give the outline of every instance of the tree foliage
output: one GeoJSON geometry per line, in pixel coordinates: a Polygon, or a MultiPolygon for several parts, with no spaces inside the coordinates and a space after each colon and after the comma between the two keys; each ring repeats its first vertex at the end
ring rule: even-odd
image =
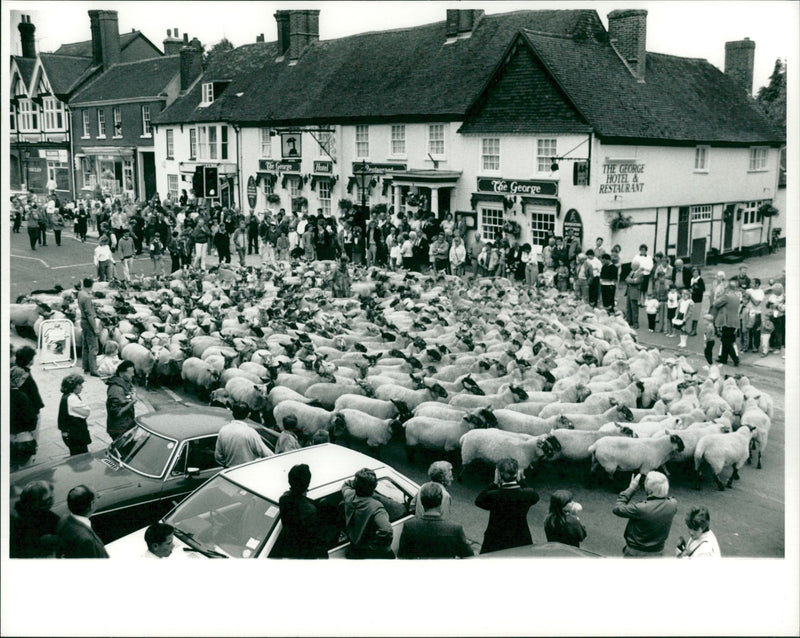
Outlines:
{"type": "Polygon", "coordinates": [[[784,61],[778,58],[775,63],[773,71],[766,86],[761,87],[758,91],[756,98],[772,122],[785,134],[786,130],[786,93],[787,89],[786,82],[786,65],[784,61]]]}
{"type": "Polygon", "coordinates": [[[213,57],[219,53],[231,51],[235,46],[227,38],[223,37],[220,41],[210,46],[205,48],[203,61],[205,66],[209,63],[213,57]]]}

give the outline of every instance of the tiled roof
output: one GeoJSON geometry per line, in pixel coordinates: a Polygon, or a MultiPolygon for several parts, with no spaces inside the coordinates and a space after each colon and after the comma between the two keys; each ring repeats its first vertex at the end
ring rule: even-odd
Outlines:
{"type": "MultiPolygon", "coordinates": [[[[54,53],[58,55],[65,55],[92,58],[92,40],[78,42],[61,45],[54,53]]],[[[138,36],[143,35],[138,31],[134,31],[120,34],[120,48],[124,49],[138,36]]]]}
{"type": "Polygon", "coordinates": [[[70,104],[78,104],[103,100],[136,98],[141,97],[150,97],[159,95],[180,70],[180,55],[173,55],[135,62],[116,64],[79,92],[70,100],[70,104]]]}
{"type": "Polygon", "coordinates": [[[40,53],[39,58],[55,95],[62,96],[68,94],[78,80],[85,76],[86,72],[92,69],[92,59],[88,57],[78,57],[45,53],[40,53]]]}
{"type": "Polygon", "coordinates": [[[15,61],[20,72],[21,78],[26,88],[29,89],[36,61],[36,58],[27,58],[20,56],[12,56],[15,61]]]}
{"type": "Polygon", "coordinates": [[[601,138],[617,138],[690,143],[709,142],[739,144],[780,142],[779,134],[757,108],[754,101],[727,76],[706,60],[678,57],[648,52],[646,58],[645,82],[638,82],[608,43],[594,40],[581,41],[525,31],[524,36],[572,102],[589,122],[601,138]]]}
{"type": "Polygon", "coordinates": [[[446,44],[446,22],[442,22],[405,29],[361,34],[339,39],[314,42],[294,65],[267,59],[244,81],[237,81],[236,91],[227,88],[225,97],[215,101],[213,107],[195,108],[199,101],[199,89],[179,99],[159,117],[160,122],[224,120],[242,122],[331,122],[358,119],[398,119],[429,118],[456,119],[462,116],[490,76],[518,29],[526,28],[581,37],[604,37],[606,31],[594,10],[545,10],[486,15],[479,20],[470,38],[446,44]]]}

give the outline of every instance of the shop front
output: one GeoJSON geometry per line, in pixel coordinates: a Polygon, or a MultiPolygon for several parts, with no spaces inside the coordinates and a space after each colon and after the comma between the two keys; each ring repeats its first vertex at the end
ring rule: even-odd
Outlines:
{"type": "Polygon", "coordinates": [[[103,196],[128,196],[135,199],[136,195],[135,166],[135,148],[108,147],[92,148],[83,147],[76,154],[76,165],[78,165],[78,188],[82,195],[86,196],[102,192],[103,196]]]}
{"type": "Polygon", "coordinates": [[[461,176],[462,171],[426,170],[407,170],[403,168],[391,173],[390,177],[393,190],[393,203],[395,210],[418,207],[429,210],[439,219],[443,219],[447,213],[455,213],[454,191],[461,176]]]}
{"type": "Polygon", "coordinates": [[[45,195],[54,190],[60,198],[68,200],[72,198],[71,176],[68,149],[54,147],[38,148],[31,145],[22,144],[11,148],[10,160],[10,185],[13,190],[22,190],[23,187],[37,195],[45,195]]]}

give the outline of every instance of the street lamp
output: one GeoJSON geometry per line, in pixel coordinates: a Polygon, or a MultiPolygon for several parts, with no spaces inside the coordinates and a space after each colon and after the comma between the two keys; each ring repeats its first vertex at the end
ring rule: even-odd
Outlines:
{"type": "Polygon", "coordinates": [[[361,194],[361,213],[366,220],[367,205],[366,200],[367,188],[369,184],[368,178],[370,178],[377,173],[370,170],[370,166],[364,159],[361,162],[353,165],[353,175],[360,190],[361,194]]]}

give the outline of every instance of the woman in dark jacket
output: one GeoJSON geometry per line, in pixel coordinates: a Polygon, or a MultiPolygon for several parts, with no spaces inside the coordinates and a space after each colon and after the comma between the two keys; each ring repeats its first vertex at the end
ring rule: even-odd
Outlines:
{"type": "MultiPolygon", "coordinates": [[[[704,296],[705,288],[705,283],[701,276],[699,268],[693,268],[689,285],[692,300],[697,308],[701,308],[702,301],[704,296]]],[[[696,336],[697,320],[693,318],[689,336],[696,336]]]]}
{"type": "Polygon", "coordinates": [[[578,547],[586,537],[586,530],[576,515],[575,511],[580,511],[578,504],[573,502],[571,493],[567,490],[558,490],[551,495],[549,515],[545,519],[544,526],[545,534],[548,542],[557,542],[578,547]]]}
{"type": "Polygon", "coordinates": [[[25,486],[18,500],[10,514],[10,524],[9,553],[11,558],[42,558],[53,557],[57,543],[56,529],[60,517],[50,510],[53,504],[52,486],[45,481],[34,481],[25,486]]]}
{"type": "Polygon", "coordinates": [[[31,374],[31,367],[35,354],[35,350],[29,346],[23,346],[15,352],[15,358],[16,366],[27,372],[27,376],[20,388],[29,398],[35,411],[37,420],[39,411],[44,407],[37,385],[31,374]]]}
{"type": "Polygon", "coordinates": [[[61,432],[63,441],[69,449],[71,456],[88,452],[88,445],[91,441],[87,420],[91,410],[82,400],[80,395],[84,382],[83,376],[79,374],[70,374],[63,378],[61,385],[62,398],[59,405],[58,422],[58,427],[61,432]]]}

